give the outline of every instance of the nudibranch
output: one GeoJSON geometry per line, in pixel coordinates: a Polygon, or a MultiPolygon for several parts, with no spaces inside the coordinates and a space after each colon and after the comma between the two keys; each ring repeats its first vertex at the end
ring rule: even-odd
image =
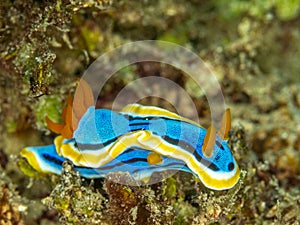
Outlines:
{"type": "Polygon", "coordinates": [[[131,104],[124,107],[119,113],[108,109],[95,109],[92,93],[88,86],[85,82],[80,82],[75,95],[76,101],[72,104],[71,97],[68,98],[67,105],[63,111],[64,124],[58,124],[47,119],[48,127],[53,131],[62,135],[55,137],[54,144],[46,146],[25,147],[21,153],[33,168],[40,172],[60,174],[62,169],[62,165],[65,160],[69,160],[74,164],[74,168],[85,178],[95,178],[104,177],[107,173],[119,171],[129,172],[134,179],[147,181],[153,173],[171,170],[179,170],[191,173],[207,187],[216,190],[222,190],[231,188],[239,181],[240,171],[227,143],[230,126],[230,113],[229,109],[225,111],[219,132],[212,126],[206,130],[195,122],[167,110],[152,106],[144,106],[137,104],[131,104]]]}

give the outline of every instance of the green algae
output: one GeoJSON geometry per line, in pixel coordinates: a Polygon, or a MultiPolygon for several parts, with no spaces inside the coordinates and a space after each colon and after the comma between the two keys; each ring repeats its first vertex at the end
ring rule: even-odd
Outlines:
{"type": "Polygon", "coordinates": [[[46,127],[45,117],[46,118],[47,117],[51,120],[57,122],[61,122],[61,112],[63,104],[60,97],[55,95],[51,95],[49,96],[45,96],[41,97],[39,102],[37,102],[34,108],[34,112],[36,117],[36,126],[40,129],[46,127]]]}
{"type": "Polygon", "coordinates": [[[44,176],[44,175],[35,170],[32,166],[28,164],[28,162],[22,159],[18,160],[18,166],[19,168],[26,176],[34,178],[40,178],[44,176]]]}
{"type": "Polygon", "coordinates": [[[283,1],[285,0],[270,0],[262,1],[256,0],[250,1],[234,0],[229,2],[223,0],[221,1],[217,1],[215,2],[220,11],[225,17],[229,19],[232,17],[239,16],[245,13],[256,18],[262,18],[268,16],[273,8],[275,8],[276,14],[281,21],[289,20],[293,19],[297,17],[300,4],[300,0],[283,1]]]}
{"type": "Polygon", "coordinates": [[[164,186],[163,191],[163,196],[168,198],[175,197],[177,193],[177,183],[175,178],[171,177],[167,179],[164,186]]]}

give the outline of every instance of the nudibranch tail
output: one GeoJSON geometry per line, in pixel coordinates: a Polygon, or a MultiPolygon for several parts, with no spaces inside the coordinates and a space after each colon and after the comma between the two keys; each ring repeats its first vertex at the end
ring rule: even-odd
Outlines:
{"type": "Polygon", "coordinates": [[[50,145],[46,146],[42,146],[28,147],[22,149],[20,153],[21,156],[27,159],[28,162],[36,171],[44,173],[52,173],[59,174],[61,173],[62,165],[65,159],[64,158],[57,155],[54,145],[50,145]],[[58,162],[62,162],[61,163],[60,167],[57,163],[58,162]]]}

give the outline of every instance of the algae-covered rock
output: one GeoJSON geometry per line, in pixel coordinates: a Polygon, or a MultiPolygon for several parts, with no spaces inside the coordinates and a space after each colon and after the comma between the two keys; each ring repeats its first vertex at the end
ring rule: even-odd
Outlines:
{"type": "Polygon", "coordinates": [[[15,189],[16,188],[6,176],[6,175],[0,168],[0,220],[0,224],[7,225],[24,225],[23,216],[26,212],[27,208],[25,204],[22,203],[21,197],[20,197],[15,189]]]}
{"type": "Polygon", "coordinates": [[[49,197],[43,198],[43,203],[49,207],[56,209],[58,211],[60,224],[76,224],[80,225],[97,224],[107,224],[107,218],[104,216],[106,201],[100,192],[96,190],[91,186],[84,186],[78,173],[72,170],[72,165],[69,163],[65,163],[61,178],[60,179],[60,183],[56,185],[49,197]]]}

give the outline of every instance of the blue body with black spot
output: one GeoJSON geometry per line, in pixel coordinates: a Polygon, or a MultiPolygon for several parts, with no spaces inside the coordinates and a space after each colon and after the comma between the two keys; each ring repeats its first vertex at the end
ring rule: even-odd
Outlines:
{"type": "MultiPolygon", "coordinates": [[[[202,152],[202,147],[206,133],[206,129],[188,122],[177,119],[160,116],[160,117],[149,115],[144,116],[124,113],[119,113],[105,109],[99,109],[95,110],[94,107],[90,107],[87,112],[81,120],[78,129],[74,132],[74,137],[79,146],[85,146],[87,143],[90,148],[94,145],[97,146],[105,146],[109,143],[116,141],[118,137],[133,131],[140,130],[149,130],[155,135],[162,137],[163,140],[172,144],[179,146],[195,155],[197,159],[215,171],[228,172],[232,171],[236,165],[236,163],[226,141],[218,137],[215,144],[213,154],[209,159],[204,156],[202,152]]],[[[86,150],[82,147],[81,147],[81,152],[86,150]]]]}
{"type": "Polygon", "coordinates": [[[228,189],[235,185],[239,178],[240,172],[226,141],[217,136],[212,155],[211,157],[204,156],[202,148],[207,131],[202,127],[189,120],[168,111],[155,107],[148,107],[135,104],[132,110],[125,110],[120,112],[116,112],[105,109],[95,109],[92,105],[87,111],[81,119],[74,133],[73,138],[69,140],[65,139],[59,144],[39,147],[27,147],[22,150],[21,155],[28,159],[29,163],[33,165],[39,165],[41,171],[56,173],[60,173],[63,161],[67,158],[74,163],[75,167],[83,177],[91,178],[104,177],[107,173],[119,171],[128,172],[137,179],[143,179],[149,177],[154,172],[159,172],[169,170],[180,170],[191,173],[200,179],[204,185],[212,189],[219,190],[228,189]],[[153,164],[149,163],[149,152],[154,152],[161,156],[161,162],[153,164]],[[59,151],[65,147],[66,145],[66,151],[59,151]],[[107,157],[106,161],[103,159],[107,157]]]}

